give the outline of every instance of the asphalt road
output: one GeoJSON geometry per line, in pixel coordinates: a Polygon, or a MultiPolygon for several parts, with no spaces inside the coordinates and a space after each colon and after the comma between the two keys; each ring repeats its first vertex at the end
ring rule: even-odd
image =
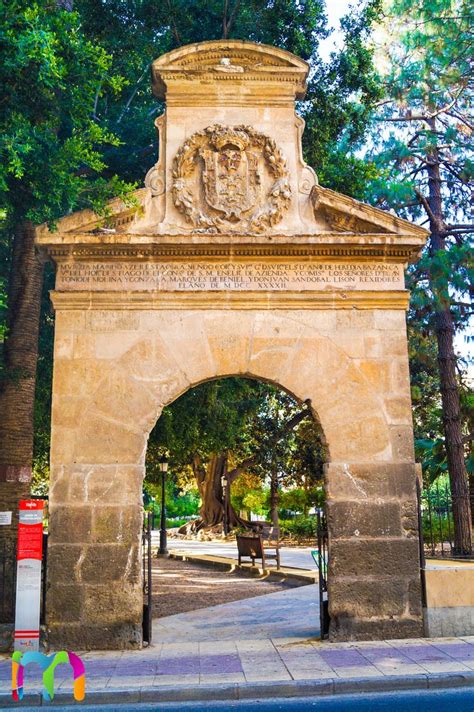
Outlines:
{"type": "MultiPolygon", "coordinates": [[[[203,542],[168,538],[168,551],[187,551],[194,554],[203,554],[227,557],[238,559],[237,547],[235,543],[203,542]]],[[[288,567],[305,569],[316,570],[317,568],[311,554],[311,550],[316,548],[316,543],[314,547],[299,547],[297,548],[285,547],[280,548],[281,558],[281,564],[288,567]]],[[[159,533],[156,529],[152,534],[153,545],[158,545],[159,541],[159,533]]],[[[268,565],[272,566],[274,562],[270,561],[268,565]]]]}
{"type": "MultiPolygon", "coordinates": [[[[115,705],[88,705],[84,703],[64,706],[54,705],[54,709],[59,709],[65,712],[80,710],[86,712],[97,710],[112,710],[134,712],[225,712],[232,710],[239,712],[331,712],[448,712],[451,708],[458,712],[474,712],[474,688],[457,689],[424,691],[414,691],[398,693],[352,695],[328,697],[288,699],[270,699],[255,701],[241,701],[237,702],[225,701],[220,702],[131,704],[115,705]]],[[[44,712],[45,707],[28,707],[29,712],[44,712]]],[[[0,710],[11,710],[13,707],[4,707],[0,710]]]]}

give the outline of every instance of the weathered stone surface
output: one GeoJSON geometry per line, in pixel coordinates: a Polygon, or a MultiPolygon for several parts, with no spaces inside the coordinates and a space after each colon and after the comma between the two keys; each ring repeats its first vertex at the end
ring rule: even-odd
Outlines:
{"type": "Polygon", "coordinates": [[[55,503],[51,506],[49,515],[50,541],[53,543],[84,543],[90,541],[92,522],[92,509],[88,506],[60,506],[55,503]]]}
{"type": "Polygon", "coordinates": [[[405,319],[408,294],[403,288],[403,263],[417,258],[426,238],[426,230],[320,186],[312,169],[303,163],[301,147],[302,120],[294,114],[294,99],[303,97],[308,66],[303,61],[277,48],[231,40],[180,48],[153,63],[153,80],[156,93],[167,98],[167,112],[157,120],[161,156],[135,195],[141,210],[132,210],[117,200],[110,203],[111,230],[105,231],[99,218],[89,210],[64,217],[53,234],[45,225],[37,229],[37,241],[57,262],[55,355],[52,416],[48,622],[52,646],[76,649],[140,646],[143,597],[139,556],[142,521],[142,484],[147,438],[163,408],[197,383],[224,376],[246,375],[277,384],[302,401],[309,400],[323,431],[330,463],[326,470],[330,536],[331,635],[336,639],[417,635],[420,631],[414,461],[405,319]],[[388,576],[395,586],[390,590],[384,586],[388,576]]]}
{"type": "Polygon", "coordinates": [[[136,577],[137,547],[133,548],[119,544],[99,544],[101,545],[90,546],[85,550],[80,569],[81,580],[86,583],[106,583],[114,581],[125,581],[129,578],[132,566],[136,577]]]}
{"type": "Polygon", "coordinates": [[[91,541],[104,543],[109,542],[116,542],[126,544],[137,544],[139,540],[140,536],[143,518],[143,511],[142,506],[122,506],[124,505],[110,506],[103,505],[94,509],[91,536],[91,541]]]}
{"type": "Polygon", "coordinates": [[[111,650],[132,649],[141,648],[142,632],[141,624],[125,623],[92,625],[78,624],[70,624],[56,621],[49,624],[48,629],[48,642],[52,650],[72,649],[77,650],[111,650]]]}
{"type": "Polygon", "coordinates": [[[380,503],[367,500],[362,502],[352,501],[328,500],[327,507],[328,526],[334,539],[345,538],[355,538],[368,536],[375,537],[396,537],[402,535],[402,531],[400,511],[400,504],[396,502],[380,503]]]}
{"type": "Polygon", "coordinates": [[[362,620],[351,616],[335,615],[331,618],[330,629],[330,638],[332,642],[345,641],[368,640],[379,640],[423,637],[424,633],[423,624],[420,616],[409,618],[398,618],[395,616],[389,618],[366,620],[362,620]]]}
{"type": "Polygon", "coordinates": [[[398,617],[403,618],[409,609],[412,616],[420,613],[419,606],[420,595],[418,578],[418,589],[413,589],[411,581],[403,578],[393,577],[366,580],[362,578],[356,579],[334,579],[329,586],[329,603],[330,613],[340,617],[348,616],[357,619],[371,618],[398,617]],[[418,608],[412,609],[411,603],[414,590],[417,594],[418,608]]]}
{"type": "Polygon", "coordinates": [[[79,584],[72,583],[68,584],[64,583],[55,583],[61,580],[54,570],[49,575],[50,586],[48,586],[46,606],[47,610],[48,620],[54,621],[58,623],[76,621],[80,621],[84,602],[84,588],[79,584]]]}
{"type": "Polygon", "coordinates": [[[413,576],[414,572],[419,569],[418,541],[414,539],[386,539],[330,540],[330,570],[333,576],[343,575],[349,577],[366,576],[370,577],[387,576],[399,577],[408,576],[413,576]]]}
{"type": "Polygon", "coordinates": [[[415,500],[416,475],[414,463],[330,463],[326,465],[326,480],[327,492],[330,499],[336,498],[344,500],[357,499],[388,498],[415,500]]]}
{"type": "Polygon", "coordinates": [[[0,653],[6,653],[10,652],[13,648],[14,634],[14,623],[0,623],[0,653]]]}
{"type": "Polygon", "coordinates": [[[81,580],[81,573],[79,563],[83,555],[85,546],[81,544],[64,544],[49,544],[48,549],[48,575],[55,580],[66,583],[81,580]]]}
{"type": "Polygon", "coordinates": [[[142,615],[143,597],[141,585],[124,582],[122,586],[117,584],[107,585],[92,584],[85,587],[84,604],[84,620],[94,624],[102,622],[106,624],[121,625],[125,626],[129,623],[133,625],[141,625],[142,615]]]}

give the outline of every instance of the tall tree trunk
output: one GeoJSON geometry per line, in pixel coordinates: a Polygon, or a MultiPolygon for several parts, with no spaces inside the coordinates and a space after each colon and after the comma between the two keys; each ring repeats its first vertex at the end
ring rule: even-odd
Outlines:
{"type": "MultiPolygon", "coordinates": [[[[195,458],[193,466],[202,503],[200,510],[200,519],[194,523],[193,530],[198,531],[202,529],[215,527],[223,524],[224,514],[224,494],[222,484],[222,478],[227,475],[227,453],[216,453],[212,455],[206,470],[201,464],[199,458],[195,458]]],[[[238,526],[248,526],[249,524],[236,513],[230,501],[230,489],[229,490],[227,500],[227,523],[230,530],[238,526]]],[[[230,488],[230,481],[226,485],[230,488]]]]}
{"type": "MultiPolygon", "coordinates": [[[[43,264],[36,254],[34,242],[34,226],[29,222],[21,222],[15,227],[7,300],[8,311],[7,320],[7,334],[3,347],[3,371],[0,383],[0,509],[14,512],[11,526],[0,526],[0,555],[3,548],[11,549],[16,539],[18,522],[18,501],[29,496],[30,490],[33,449],[33,420],[38,346],[39,320],[42,294],[43,264]]],[[[11,572],[7,571],[5,576],[10,576],[11,572]]]]}
{"type": "Polygon", "coordinates": [[[273,528],[278,529],[279,527],[279,487],[278,476],[275,470],[273,470],[271,475],[270,484],[270,515],[271,523],[273,528]]]}
{"type": "MultiPolygon", "coordinates": [[[[435,277],[432,283],[433,292],[437,295],[435,326],[438,350],[438,360],[442,401],[443,425],[452,499],[454,527],[454,545],[457,554],[468,554],[472,552],[472,524],[469,494],[469,485],[465,463],[459,390],[456,377],[456,356],[454,350],[454,326],[450,308],[450,298],[447,288],[440,289],[435,277]]],[[[445,225],[442,202],[441,179],[437,152],[434,149],[427,167],[429,186],[429,210],[431,237],[430,242],[430,251],[433,256],[439,251],[446,250],[445,225]]],[[[433,118],[429,123],[433,132],[437,129],[433,118]]]]}

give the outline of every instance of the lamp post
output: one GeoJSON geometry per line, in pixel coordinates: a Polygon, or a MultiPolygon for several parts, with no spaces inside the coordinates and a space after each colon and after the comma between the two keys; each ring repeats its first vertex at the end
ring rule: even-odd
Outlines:
{"type": "Polygon", "coordinates": [[[221,482],[223,494],[223,533],[226,537],[229,533],[228,510],[228,483],[227,478],[225,475],[221,477],[221,482]]]}
{"type": "Polygon", "coordinates": [[[159,466],[162,476],[161,505],[160,528],[160,541],[158,553],[160,555],[168,555],[167,544],[166,519],[165,485],[166,475],[168,468],[168,462],[166,457],[162,456],[160,460],[159,466]]]}

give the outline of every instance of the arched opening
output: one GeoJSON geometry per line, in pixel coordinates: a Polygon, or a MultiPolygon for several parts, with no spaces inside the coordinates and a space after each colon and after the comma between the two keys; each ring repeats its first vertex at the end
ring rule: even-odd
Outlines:
{"type": "MultiPolygon", "coordinates": [[[[300,569],[315,572],[306,581],[313,584],[317,573],[310,553],[316,542],[317,513],[324,507],[324,465],[327,457],[323,433],[309,401],[302,402],[274,383],[244,376],[228,376],[204,381],[185,392],[164,408],[148,439],[144,488],[144,508],[152,513],[158,529],[162,503],[162,458],[166,457],[169,467],[166,479],[167,546],[173,561],[154,561],[154,618],[161,620],[156,627],[155,642],[168,635],[172,616],[185,612],[180,621],[180,638],[198,635],[196,623],[200,615],[212,622],[205,626],[205,637],[209,638],[211,628],[216,639],[229,635],[233,620],[239,620],[239,610],[229,602],[252,599],[246,607],[246,630],[252,637],[258,631],[263,600],[252,604],[254,598],[280,592],[280,597],[272,597],[274,634],[284,637],[298,633],[298,608],[304,600],[293,591],[306,580],[297,578],[296,554],[300,556],[300,569]],[[238,550],[236,535],[259,536],[266,542],[278,543],[282,569],[275,560],[257,561],[252,570],[245,566],[236,573],[238,550]],[[232,563],[225,574],[208,568],[215,555],[232,563]],[[255,575],[265,566],[264,583],[256,584],[255,575]],[[212,615],[211,607],[222,603],[216,616],[212,615]],[[288,566],[294,568],[295,577],[288,573],[288,566]],[[194,561],[182,563],[191,556],[194,561]],[[255,619],[252,627],[251,610],[255,619]]],[[[305,620],[313,635],[318,635],[317,590],[314,584],[306,597],[314,607],[314,616],[305,620]]],[[[157,531],[153,542],[159,544],[157,531]]]]}
{"type": "MultiPolygon", "coordinates": [[[[222,533],[225,519],[228,531],[249,524],[238,513],[231,500],[241,498],[240,510],[251,509],[250,501],[245,503],[244,491],[267,485],[274,501],[266,508],[271,510],[271,521],[276,527],[278,514],[278,490],[296,488],[308,493],[306,502],[302,501],[304,512],[317,500],[318,494],[310,491],[312,487],[323,487],[323,467],[326,457],[322,429],[314,417],[310,402],[302,403],[282,388],[259,379],[235,377],[208,380],[189,390],[165,407],[149,437],[146,460],[145,490],[151,495],[160,480],[159,459],[164,453],[168,454],[170,470],[177,488],[183,492],[195,490],[200,500],[199,515],[187,530],[192,533],[205,529],[215,529],[215,533],[222,533]],[[228,480],[227,512],[224,503],[222,478],[228,480]],[[233,486],[237,487],[239,494],[232,495],[233,486]]],[[[319,504],[323,501],[320,493],[319,504]]]]}

